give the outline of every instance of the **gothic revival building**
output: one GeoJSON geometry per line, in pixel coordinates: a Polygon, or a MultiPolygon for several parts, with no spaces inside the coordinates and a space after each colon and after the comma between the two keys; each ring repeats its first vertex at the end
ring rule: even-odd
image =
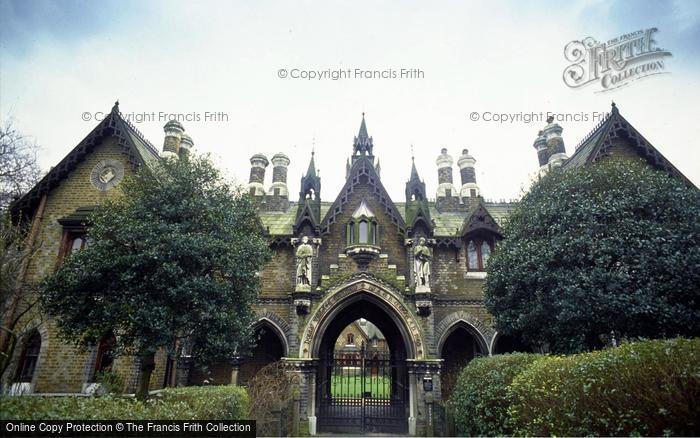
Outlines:
{"type": "MultiPolygon", "coordinates": [[[[406,170],[405,199],[392,199],[383,185],[378,157],[382,150],[369,134],[364,115],[345,164],[345,183],[337,194],[324,190],[312,154],[298,194],[289,191],[287,171],[291,158],[280,152],[269,159],[260,153],[252,156],[248,190],[259,206],[259,216],[275,255],[260,275],[263,288],[256,306],[260,339],[253,355],[213,365],[206,376],[184,358],[174,359],[158,354],[151,389],[175,385],[244,383],[264,365],[282,358],[301,379],[301,416],[311,433],[342,431],[422,434],[434,426],[432,405],[448,393],[457,369],[474,357],[516,350],[518,344],[494,331],[492,316],[485,310],[482,290],[487,262],[501,236],[501,224],[514,204],[485,201],[475,176],[476,159],[464,148],[456,159],[444,147],[435,158],[439,184],[429,192],[415,164],[406,170]],[[382,377],[382,392],[360,388],[349,397],[339,397],[334,381],[342,368],[337,352],[338,343],[349,345],[341,336],[349,337],[357,321],[371,321],[374,335],[389,353],[381,356],[357,356],[357,376],[382,377]],[[272,165],[271,183],[266,187],[266,171],[272,165]],[[454,177],[455,163],[460,174],[454,177]]],[[[14,213],[32,221],[30,239],[42,245],[26,269],[25,282],[34,285],[55,268],[62,258],[85,245],[86,219],[93,206],[114,195],[123,177],[166,157],[174,159],[188,154],[194,143],[178,121],[165,124],[165,142],[160,152],[121,116],[118,105],[29,192],[13,206],[14,213]]],[[[12,364],[3,377],[4,387],[15,392],[61,393],[94,391],[96,372],[108,368],[119,372],[133,391],[139,367],[131,357],[111,357],[109,346],[115,339],[108,337],[85,353],[59,341],[53,323],[46,318],[22,338],[12,364]]],[[[534,142],[541,173],[558,166],[567,169],[612,157],[645,160],[649,165],[684,178],[614,107],[606,119],[567,157],[560,126],[550,119],[534,142]]],[[[370,343],[373,336],[359,329],[370,343]]]]}

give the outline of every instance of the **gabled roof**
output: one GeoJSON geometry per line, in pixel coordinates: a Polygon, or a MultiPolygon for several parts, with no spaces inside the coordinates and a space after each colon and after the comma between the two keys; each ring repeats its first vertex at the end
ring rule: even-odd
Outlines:
{"type": "Polygon", "coordinates": [[[11,209],[13,215],[17,216],[23,212],[27,213],[35,208],[42,196],[54,188],[65,178],[106,138],[115,136],[123,154],[134,169],[142,165],[150,166],[160,159],[157,149],[132,125],[124,119],[119,111],[118,101],[116,102],[109,114],[74,148],[35,185],[28,193],[12,204],[11,209]]]}
{"type": "Polygon", "coordinates": [[[316,201],[307,200],[303,200],[303,204],[300,202],[293,228],[293,232],[296,234],[304,222],[308,222],[316,230],[320,222],[319,214],[315,211],[320,209],[320,203],[316,201]]]}
{"type": "Polygon", "coordinates": [[[479,199],[479,202],[471,212],[465,219],[459,234],[463,236],[476,231],[486,231],[498,234],[500,234],[500,227],[491,215],[484,204],[482,199],[479,199]]]}
{"type": "Polygon", "coordinates": [[[381,182],[379,177],[371,161],[365,156],[359,156],[357,160],[353,162],[352,167],[344,185],[322,221],[321,226],[321,233],[327,233],[331,225],[335,223],[337,216],[342,212],[345,205],[348,201],[356,185],[360,184],[361,177],[366,177],[369,185],[373,187],[373,194],[376,200],[383,206],[385,211],[391,219],[392,223],[398,228],[401,233],[405,232],[406,225],[403,217],[392,200],[381,182]]]}
{"type": "Polygon", "coordinates": [[[356,219],[363,217],[371,218],[375,217],[374,213],[371,210],[367,205],[365,199],[363,199],[358,207],[351,216],[356,219]]]}
{"type": "Polygon", "coordinates": [[[693,183],[687,178],[634,128],[619,112],[614,102],[611,111],[607,116],[589,135],[585,137],[577,147],[573,155],[562,165],[563,169],[575,168],[589,164],[609,154],[615,139],[625,139],[635,151],[652,166],[658,169],[663,170],[683,180],[690,186],[694,187],[693,183]]]}

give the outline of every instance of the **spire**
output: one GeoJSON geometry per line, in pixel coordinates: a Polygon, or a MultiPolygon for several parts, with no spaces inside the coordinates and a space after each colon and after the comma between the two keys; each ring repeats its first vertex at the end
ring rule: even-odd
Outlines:
{"type": "Polygon", "coordinates": [[[412,153],[411,161],[412,159],[412,166],[410,176],[410,181],[417,180],[419,180],[419,177],[415,163],[415,158],[412,153]]]}
{"type": "Polygon", "coordinates": [[[363,111],[362,115],[362,119],[361,124],[358,135],[358,139],[367,139],[369,138],[366,126],[365,119],[365,114],[363,111]]]}
{"type": "Polygon", "coordinates": [[[315,151],[312,149],[310,162],[305,176],[307,177],[312,176],[316,178],[317,174],[315,166],[315,161],[314,159],[315,151]]]}
{"type": "Polygon", "coordinates": [[[315,151],[312,150],[309,164],[306,175],[302,176],[301,181],[300,204],[303,204],[305,200],[314,200],[316,201],[320,200],[320,194],[321,184],[320,177],[315,165],[315,151]]]}
{"type": "Polygon", "coordinates": [[[114,114],[118,114],[119,112],[119,100],[115,101],[114,105],[111,111],[114,114]]]}
{"type": "Polygon", "coordinates": [[[364,112],[363,111],[361,125],[358,134],[354,139],[353,144],[353,164],[359,156],[367,156],[373,163],[373,139],[368,135],[368,131],[366,125],[364,112]]]}
{"type": "Polygon", "coordinates": [[[425,183],[421,181],[415,164],[415,158],[413,155],[413,146],[411,146],[412,154],[411,158],[412,162],[411,170],[409,179],[406,183],[406,202],[415,201],[421,201],[426,199],[426,192],[425,183]]]}

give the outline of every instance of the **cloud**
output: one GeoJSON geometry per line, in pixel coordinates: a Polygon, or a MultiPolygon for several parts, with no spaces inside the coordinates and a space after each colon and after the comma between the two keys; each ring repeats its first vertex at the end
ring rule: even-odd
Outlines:
{"type": "MultiPolygon", "coordinates": [[[[200,114],[200,120],[183,123],[199,151],[215,153],[221,166],[245,184],[249,170],[248,157],[260,151],[269,157],[280,150],[290,155],[290,194],[299,193],[299,177],[306,169],[314,137],[316,146],[316,160],[322,176],[324,200],[332,200],[344,182],[344,167],[364,111],[382,168],[382,180],[394,200],[402,201],[410,169],[410,144],[414,145],[417,167],[431,194],[438,188],[435,159],[443,146],[456,158],[465,146],[477,160],[477,180],[486,198],[516,198],[538,163],[532,143],[545,121],[502,123],[483,121],[484,113],[524,114],[550,111],[574,114],[608,111],[613,98],[625,116],[695,183],[700,182],[698,128],[694,120],[700,89],[694,64],[671,44],[672,22],[649,9],[646,19],[660,28],[659,44],[675,53],[669,64],[670,75],[649,79],[608,95],[567,88],[562,81],[563,47],[569,41],[591,35],[604,39],[637,29],[638,22],[627,22],[619,8],[589,2],[530,4],[489,2],[430,4],[417,2],[399,6],[385,2],[209,2],[205,4],[173,1],[140,5],[106,1],[98,3],[73,2],[63,11],[38,9],[44,4],[30,3],[35,9],[10,14],[11,28],[40,29],[32,39],[28,30],[3,49],[0,114],[16,116],[18,127],[42,144],[41,164],[46,168],[56,164],[96,123],[81,120],[82,112],[108,111],[117,97],[123,112],[136,115],[155,113],[200,114]],[[424,79],[298,80],[276,76],[280,68],[317,70],[357,68],[372,70],[418,68],[424,71],[424,79]],[[225,112],[228,121],[202,121],[205,112],[225,112]],[[472,111],[482,115],[480,121],[470,121],[472,111]],[[61,17],[56,24],[47,23],[52,15],[61,17]]],[[[596,121],[561,122],[569,154],[596,121]]],[[[154,144],[161,146],[165,120],[155,119],[137,125],[154,144]]]]}

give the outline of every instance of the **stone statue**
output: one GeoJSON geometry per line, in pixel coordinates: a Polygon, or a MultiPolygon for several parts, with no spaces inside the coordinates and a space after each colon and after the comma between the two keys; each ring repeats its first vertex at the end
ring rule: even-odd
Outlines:
{"type": "Polygon", "coordinates": [[[426,238],[421,237],[418,244],[414,249],[414,262],[416,278],[416,285],[419,287],[430,287],[430,282],[431,270],[430,263],[433,257],[431,249],[426,244],[426,238]]]}
{"type": "Polygon", "coordinates": [[[301,239],[301,243],[296,250],[297,264],[296,275],[297,285],[310,286],[312,277],[312,269],[313,247],[308,243],[309,239],[307,235],[301,239]]]}

